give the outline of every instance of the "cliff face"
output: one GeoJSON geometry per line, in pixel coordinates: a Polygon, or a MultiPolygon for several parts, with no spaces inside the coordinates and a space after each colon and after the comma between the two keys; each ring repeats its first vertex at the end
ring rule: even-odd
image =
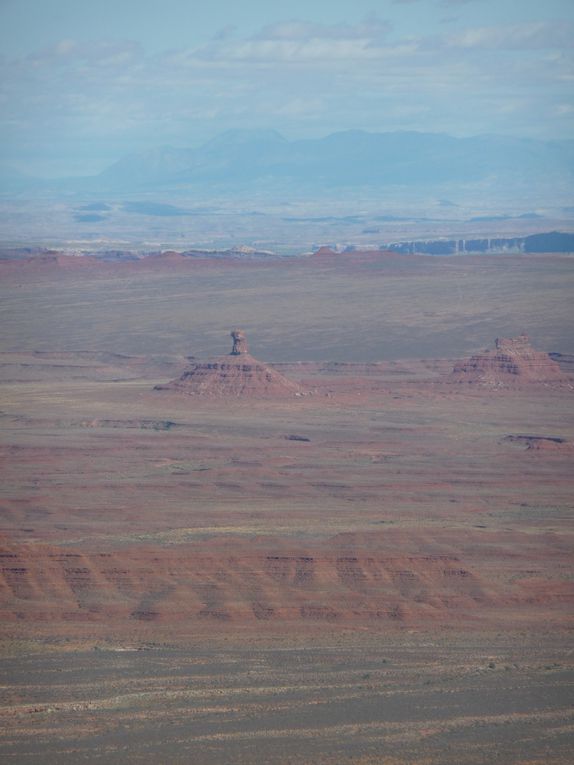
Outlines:
{"type": "Polygon", "coordinates": [[[301,396],[304,392],[300,385],[284,376],[267,365],[259,361],[249,354],[245,334],[240,330],[234,330],[231,334],[233,341],[233,349],[229,355],[219,357],[207,362],[195,364],[178,379],[163,386],[156,386],[156,390],[172,391],[190,395],[227,398],[291,398],[297,395],[301,396]]]}
{"type": "Polygon", "coordinates": [[[450,377],[455,381],[500,386],[532,382],[546,382],[559,381],[563,379],[563,374],[559,365],[550,358],[548,354],[535,350],[531,345],[529,339],[525,334],[514,338],[504,338],[496,339],[494,348],[475,355],[468,359],[457,362],[450,377]]]}

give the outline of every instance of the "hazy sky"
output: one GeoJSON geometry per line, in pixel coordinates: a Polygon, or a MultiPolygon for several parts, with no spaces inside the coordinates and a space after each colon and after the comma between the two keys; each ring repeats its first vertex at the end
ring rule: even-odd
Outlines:
{"type": "Polygon", "coordinates": [[[161,145],[194,146],[231,127],[276,128],[288,138],[313,137],[344,129],[379,131],[410,129],[465,135],[490,132],[545,138],[574,138],[574,2],[570,0],[289,0],[286,4],[265,0],[0,0],[1,77],[0,88],[0,163],[41,175],[95,173],[125,153],[161,145]]]}

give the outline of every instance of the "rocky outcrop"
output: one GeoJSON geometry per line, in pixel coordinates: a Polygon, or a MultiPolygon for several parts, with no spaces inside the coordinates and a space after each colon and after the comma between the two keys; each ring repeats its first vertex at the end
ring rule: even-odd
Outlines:
{"type": "Polygon", "coordinates": [[[570,452],[574,451],[574,444],[568,440],[564,438],[556,436],[547,436],[524,434],[513,434],[505,436],[502,440],[503,443],[520,446],[527,450],[561,452],[570,452]]]}
{"type": "Polygon", "coordinates": [[[233,330],[231,334],[233,341],[233,348],[229,355],[219,357],[207,362],[197,363],[185,371],[180,378],[165,385],[156,386],[155,390],[178,392],[183,394],[222,398],[291,398],[295,396],[303,396],[305,392],[299,384],[289,379],[249,354],[245,333],[241,330],[233,330]]]}
{"type": "Polygon", "coordinates": [[[44,623],[46,631],[62,635],[91,634],[98,623],[115,635],[132,635],[135,624],[167,625],[176,634],[204,631],[216,634],[224,623],[262,629],[265,622],[299,630],[305,622],[330,623],[334,625],[449,624],[494,624],[498,630],[503,620],[538,621],[550,617],[565,625],[574,603],[574,583],[564,576],[569,564],[569,550],[555,534],[489,531],[465,528],[463,550],[444,552],[452,545],[453,535],[445,529],[414,542],[412,532],[400,530],[337,535],[321,540],[285,540],[234,535],[175,545],[131,544],[105,550],[43,544],[0,544],[0,620],[5,630],[38,634],[44,623]]]}
{"type": "Polygon", "coordinates": [[[245,334],[242,330],[237,329],[231,332],[231,336],[233,340],[233,347],[231,353],[232,356],[244,355],[248,355],[248,346],[245,334]]]}
{"type": "Polygon", "coordinates": [[[456,363],[451,375],[451,381],[474,383],[496,387],[501,387],[523,383],[550,382],[557,382],[565,380],[560,366],[545,353],[533,349],[528,337],[523,334],[517,337],[496,339],[494,349],[481,352],[468,359],[456,363]]]}

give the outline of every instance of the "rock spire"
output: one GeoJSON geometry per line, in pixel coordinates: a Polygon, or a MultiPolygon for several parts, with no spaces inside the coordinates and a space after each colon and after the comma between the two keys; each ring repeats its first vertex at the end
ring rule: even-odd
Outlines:
{"type": "Polygon", "coordinates": [[[235,329],[230,333],[233,340],[233,347],[230,355],[236,356],[240,355],[244,355],[248,354],[248,346],[246,338],[244,331],[239,329],[235,329]]]}
{"type": "Polygon", "coordinates": [[[268,398],[281,399],[304,395],[305,391],[300,385],[284,376],[268,365],[256,359],[249,354],[245,332],[236,329],[231,332],[233,347],[230,353],[205,362],[196,363],[184,372],[180,378],[165,385],[156,386],[155,390],[164,390],[199,396],[217,398],[268,398]]]}

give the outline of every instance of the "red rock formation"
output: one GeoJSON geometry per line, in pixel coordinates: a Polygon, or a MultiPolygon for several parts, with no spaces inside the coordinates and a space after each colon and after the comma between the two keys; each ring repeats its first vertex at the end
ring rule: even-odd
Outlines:
{"type": "Polygon", "coordinates": [[[197,363],[183,373],[181,377],[164,386],[156,386],[155,390],[166,390],[191,395],[228,398],[236,397],[259,398],[287,398],[304,395],[304,391],[299,384],[285,377],[275,370],[251,356],[248,352],[247,341],[243,330],[233,330],[231,334],[233,341],[233,348],[230,354],[202,363],[197,363]]]}
{"type": "Polygon", "coordinates": [[[327,246],[323,246],[316,250],[313,254],[313,256],[326,257],[324,256],[330,257],[338,255],[337,251],[327,246]]]}
{"type": "Polygon", "coordinates": [[[545,353],[533,349],[526,334],[517,337],[496,339],[494,350],[487,350],[473,356],[469,359],[457,362],[451,375],[451,379],[458,382],[476,383],[499,387],[527,382],[538,382],[559,381],[564,379],[560,366],[545,353]]]}
{"type": "Polygon", "coordinates": [[[230,355],[248,355],[248,346],[245,334],[242,330],[234,330],[230,333],[233,340],[233,348],[230,355]]]}
{"type": "MultiPolygon", "coordinates": [[[[574,583],[564,578],[570,552],[553,535],[512,532],[501,538],[497,532],[465,531],[465,551],[460,554],[409,550],[405,533],[398,530],[393,533],[345,534],[314,542],[286,543],[276,539],[221,538],[180,545],[128,545],[119,550],[100,551],[42,544],[0,544],[0,622],[7,628],[37,632],[43,622],[52,634],[82,634],[98,623],[118,634],[130,634],[137,623],[167,624],[172,629],[219,631],[221,623],[261,626],[261,622],[277,623],[299,630],[302,622],[332,622],[336,624],[414,623],[470,624],[479,616],[482,623],[501,624],[501,620],[519,617],[521,622],[549,617],[566,625],[574,599],[574,583]],[[512,540],[514,552],[509,561],[508,546],[512,540]]],[[[443,532],[426,540],[433,546],[450,546],[443,532]]]]}
{"type": "Polygon", "coordinates": [[[524,435],[517,434],[505,436],[502,440],[502,442],[521,446],[527,450],[558,452],[570,452],[574,451],[574,444],[566,439],[558,436],[524,435]]]}

